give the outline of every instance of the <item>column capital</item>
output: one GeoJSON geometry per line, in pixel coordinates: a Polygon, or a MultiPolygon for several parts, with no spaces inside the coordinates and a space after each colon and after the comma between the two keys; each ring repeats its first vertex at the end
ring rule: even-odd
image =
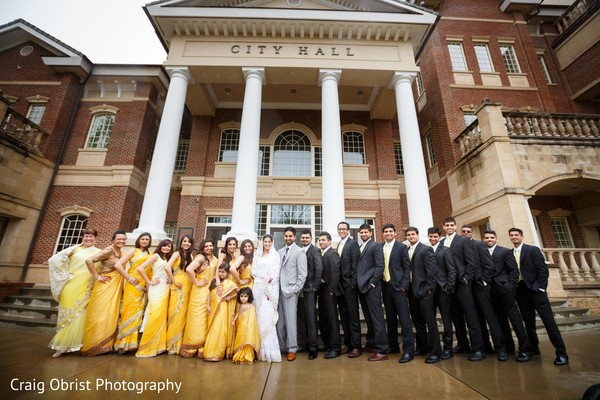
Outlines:
{"type": "Polygon", "coordinates": [[[330,79],[335,80],[336,84],[338,83],[341,76],[342,70],[338,69],[320,69],[319,72],[319,86],[321,86],[324,81],[330,79]]]}
{"type": "Polygon", "coordinates": [[[245,81],[249,81],[247,80],[252,77],[260,79],[263,85],[267,84],[266,83],[266,78],[265,69],[262,67],[242,67],[242,71],[244,76],[245,81]]]}
{"type": "Polygon", "coordinates": [[[194,80],[192,75],[188,67],[177,66],[175,67],[166,67],[167,72],[171,78],[178,77],[185,79],[188,84],[190,84],[194,83],[194,80]]]}
{"type": "Polygon", "coordinates": [[[391,89],[395,88],[397,84],[405,82],[412,84],[417,75],[417,72],[411,71],[396,71],[391,79],[388,87],[391,89]]]}

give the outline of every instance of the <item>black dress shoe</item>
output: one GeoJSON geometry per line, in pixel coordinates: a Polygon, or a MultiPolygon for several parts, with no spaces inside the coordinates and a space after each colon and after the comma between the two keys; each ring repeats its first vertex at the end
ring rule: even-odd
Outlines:
{"type": "Polygon", "coordinates": [[[315,351],[309,351],[308,359],[311,360],[313,360],[317,358],[318,353],[315,351]]]}
{"type": "Polygon", "coordinates": [[[555,360],[554,361],[554,365],[558,366],[562,366],[567,365],[569,361],[567,356],[557,356],[555,360]]]}
{"type": "Polygon", "coordinates": [[[429,364],[433,364],[439,362],[441,358],[435,355],[430,355],[426,358],[425,363],[429,364]]]}
{"type": "Polygon", "coordinates": [[[502,351],[499,351],[497,355],[497,359],[502,362],[504,362],[508,360],[508,354],[506,352],[502,351]]]}
{"type": "Polygon", "coordinates": [[[481,351],[475,351],[469,356],[468,360],[471,361],[481,361],[485,359],[486,357],[486,355],[481,351]]]}
{"type": "Polygon", "coordinates": [[[453,348],[453,353],[458,354],[469,354],[471,353],[471,349],[467,347],[465,347],[457,346],[453,348]]]}
{"type": "Polygon", "coordinates": [[[399,363],[407,363],[413,360],[414,358],[414,356],[410,354],[405,353],[399,360],[399,363]]]}
{"type": "Polygon", "coordinates": [[[523,352],[518,352],[517,354],[516,361],[519,362],[527,362],[531,360],[531,355],[527,353],[523,352]]]}
{"type": "Polygon", "coordinates": [[[342,354],[338,351],[334,351],[332,350],[325,354],[324,357],[326,359],[332,359],[340,356],[342,354]]]}
{"type": "Polygon", "coordinates": [[[441,355],[441,359],[445,360],[453,357],[453,351],[451,350],[444,350],[441,355]]]}

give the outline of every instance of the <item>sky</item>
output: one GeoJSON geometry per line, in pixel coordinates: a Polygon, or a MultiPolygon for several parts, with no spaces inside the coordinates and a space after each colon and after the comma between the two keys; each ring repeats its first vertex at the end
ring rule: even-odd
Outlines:
{"type": "Polygon", "coordinates": [[[20,18],[82,53],[95,64],[160,64],[166,59],[166,53],[142,7],[154,0],[0,0],[0,26],[20,18]]]}

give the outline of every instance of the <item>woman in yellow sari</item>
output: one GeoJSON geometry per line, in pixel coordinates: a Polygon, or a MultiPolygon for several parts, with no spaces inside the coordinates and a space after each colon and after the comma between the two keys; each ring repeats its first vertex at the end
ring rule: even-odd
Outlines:
{"type": "Polygon", "coordinates": [[[230,266],[230,273],[231,277],[237,284],[239,288],[248,287],[252,290],[253,284],[253,278],[251,274],[254,252],[254,245],[252,241],[248,239],[241,242],[241,253],[230,266]]]}
{"type": "Polygon", "coordinates": [[[141,277],[136,268],[146,261],[150,256],[149,248],[152,241],[151,233],[142,233],[137,239],[135,243],[135,248],[131,249],[115,264],[115,268],[124,278],[126,282],[123,295],[123,302],[114,349],[120,353],[137,350],[139,331],[143,320],[144,312],[147,300],[145,291],[146,289],[146,283],[141,277]],[[125,274],[124,266],[129,262],[129,269],[125,274]]]}
{"type": "Polygon", "coordinates": [[[115,263],[122,257],[122,249],[126,242],[126,235],[124,230],[117,230],[112,237],[112,244],[104,249],[99,253],[87,259],[86,264],[91,275],[96,279],[88,305],[87,313],[84,325],[83,345],[81,351],[81,356],[93,356],[113,351],[123,285],[123,278],[114,267],[115,263]],[[97,271],[94,263],[100,262],[100,266],[97,271]]]}
{"type": "Polygon", "coordinates": [[[142,358],[153,357],[166,351],[167,347],[167,316],[169,297],[169,283],[173,281],[173,276],[168,265],[168,261],[172,254],[172,241],[168,239],[164,239],[158,245],[153,255],[137,268],[138,273],[145,282],[148,288],[148,303],[144,315],[144,319],[141,327],[142,335],[136,357],[142,358]],[[148,276],[145,271],[148,266],[152,266],[152,281],[148,276]]]}
{"type": "Polygon", "coordinates": [[[169,354],[179,354],[182,342],[187,316],[189,297],[191,289],[191,282],[186,271],[187,266],[193,261],[194,255],[194,241],[192,237],[186,235],[180,241],[178,250],[170,257],[167,268],[172,271],[174,278],[170,288],[170,295],[167,324],[167,350],[169,354]]]}
{"type": "Polygon", "coordinates": [[[187,319],[180,355],[184,357],[194,357],[197,353],[201,357],[205,342],[208,329],[208,319],[207,306],[210,293],[209,289],[209,285],[215,276],[217,264],[217,258],[213,255],[214,247],[214,241],[211,239],[204,239],[200,245],[200,253],[186,269],[192,283],[192,287],[189,300],[187,319]]]}
{"type": "Polygon", "coordinates": [[[210,302],[207,306],[207,310],[209,315],[209,323],[207,336],[203,353],[203,359],[207,361],[221,361],[225,356],[230,357],[233,337],[232,335],[231,322],[235,313],[237,285],[228,277],[229,264],[224,263],[219,266],[218,275],[221,283],[217,285],[216,278],[211,282],[210,291],[210,302]],[[217,287],[222,287],[222,294],[218,295],[217,287]]]}
{"type": "Polygon", "coordinates": [[[232,322],[232,326],[234,330],[233,361],[236,364],[245,364],[249,365],[253,364],[260,350],[260,339],[256,311],[253,305],[253,295],[252,290],[248,287],[244,287],[239,290],[237,295],[238,309],[235,317],[232,322]]]}
{"type": "Polygon", "coordinates": [[[83,233],[83,239],[81,244],[64,249],[53,256],[48,260],[52,293],[59,304],[57,327],[57,332],[48,346],[54,350],[53,358],[61,357],[64,353],[77,351],[81,349],[87,307],[94,282],[86,267],[85,260],[101,250],[94,246],[97,233],[96,229],[86,229],[83,233]]]}

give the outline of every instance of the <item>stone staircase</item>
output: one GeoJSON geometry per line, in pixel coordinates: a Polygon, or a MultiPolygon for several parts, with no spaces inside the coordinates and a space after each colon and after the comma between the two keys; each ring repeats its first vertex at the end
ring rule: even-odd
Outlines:
{"type": "MultiPolygon", "coordinates": [[[[0,328],[6,328],[51,333],[55,332],[58,310],[58,304],[52,297],[49,285],[36,285],[30,288],[22,289],[20,294],[6,297],[0,305],[0,328]]],[[[551,301],[556,321],[561,332],[595,328],[600,327],[600,316],[589,315],[587,308],[570,307],[565,301],[551,301]]],[[[545,330],[539,317],[537,323],[539,333],[544,334],[545,330]]],[[[363,320],[362,326],[363,334],[366,334],[366,325],[363,320]]],[[[441,320],[438,314],[438,322],[441,330],[441,320]]]]}

